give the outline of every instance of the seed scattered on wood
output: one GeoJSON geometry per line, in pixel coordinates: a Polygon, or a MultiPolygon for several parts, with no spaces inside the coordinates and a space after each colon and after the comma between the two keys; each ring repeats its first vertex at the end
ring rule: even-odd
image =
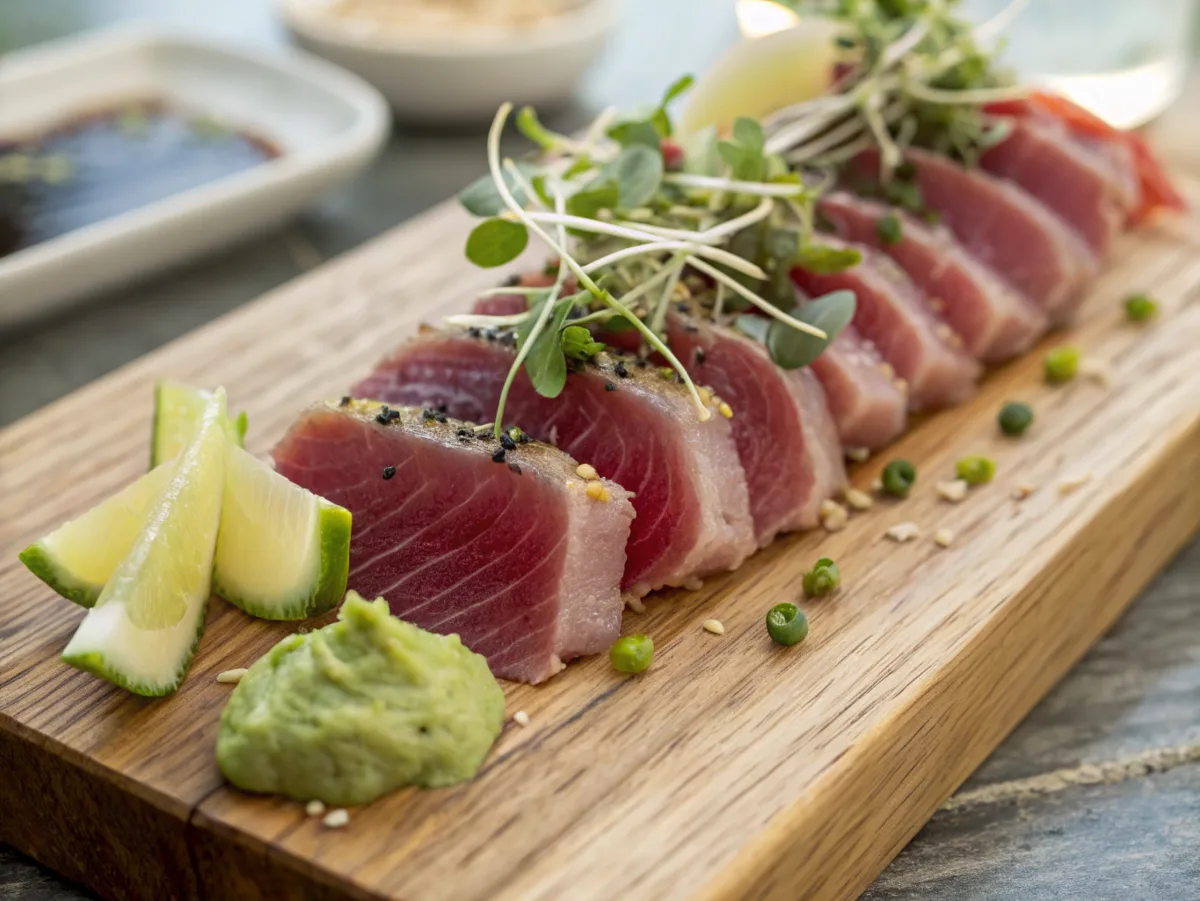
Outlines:
{"type": "Polygon", "coordinates": [[[892,526],[886,530],[885,535],[888,538],[899,543],[904,543],[921,537],[921,529],[915,522],[903,522],[892,526]]]}
{"type": "Polygon", "coordinates": [[[516,724],[522,727],[527,727],[530,723],[530,718],[527,712],[520,710],[514,714],[513,719],[516,724]]]}
{"type": "Polygon", "coordinates": [[[350,820],[349,811],[339,808],[328,812],[323,819],[323,824],[328,828],[334,829],[346,826],[350,820]]]}
{"type": "Polygon", "coordinates": [[[1014,487],[1010,495],[1014,500],[1021,501],[1027,498],[1036,491],[1036,486],[1028,483],[1023,483],[1014,487]]]}
{"type": "Polygon", "coordinates": [[[870,456],[870,448],[860,447],[858,448],[847,448],[844,455],[853,462],[865,462],[870,456]]]}
{"type": "Polygon", "coordinates": [[[827,531],[836,532],[845,528],[848,522],[849,514],[845,507],[832,500],[822,501],[819,512],[820,522],[827,531]]]}
{"type": "Polygon", "coordinates": [[[959,479],[938,481],[935,487],[940,497],[952,503],[957,503],[963,500],[967,495],[969,486],[966,481],[959,479]]]}
{"type": "Polygon", "coordinates": [[[610,500],[610,495],[604,483],[598,480],[588,482],[586,492],[588,497],[599,502],[606,502],[610,500]]]}
{"type": "Polygon", "coordinates": [[[644,602],[640,599],[631,595],[626,595],[622,597],[629,609],[636,613],[644,613],[646,608],[644,602]]]}
{"type": "Polygon", "coordinates": [[[305,812],[307,816],[312,817],[322,816],[326,811],[326,806],[322,801],[314,799],[308,802],[305,807],[305,812]]]}
{"type": "Polygon", "coordinates": [[[864,511],[870,509],[874,503],[874,499],[867,493],[855,488],[850,487],[845,490],[844,495],[847,504],[856,511],[864,511]]]}
{"type": "Polygon", "coordinates": [[[1075,477],[1061,481],[1058,486],[1058,490],[1060,494],[1065,496],[1071,494],[1091,481],[1092,477],[1092,473],[1085,473],[1075,477]]]}
{"type": "Polygon", "coordinates": [[[872,492],[879,493],[883,491],[883,483],[881,477],[875,477],[870,484],[870,488],[872,492]]]}
{"type": "Polygon", "coordinates": [[[583,463],[577,467],[576,472],[580,477],[586,480],[594,480],[599,477],[596,469],[591,464],[583,463]]]}
{"type": "Polygon", "coordinates": [[[936,531],[933,537],[934,543],[943,548],[948,548],[952,543],[954,539],[954,534],[950,529],[942,528],[936,531]]]}
{"type": "Polygon", "coordinates": [[[703,622],[702,626],[705,631],[715,635],[725,635],[725,627],[719,620],[713,619],[708,619],[703,622]]]}
{"type": "Polygon", "coordinates": [[[219,683],[234,684],[240,682],[247,672],[247,668],[234,668],[220,673],[216,676],[219,683]]]}
{"type": "Polygon", "coordinates": [[[1095,382],[1106,389],[1112,385],[1112,371],[1105,362],[1098,360],[1085,359],[1080,362],[1078,369],[1078,374],[1095,382]]]}

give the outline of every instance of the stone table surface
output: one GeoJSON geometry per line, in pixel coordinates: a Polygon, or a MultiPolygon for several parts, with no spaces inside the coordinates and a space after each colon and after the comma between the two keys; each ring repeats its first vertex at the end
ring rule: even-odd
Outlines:
{"type": "MultiPolygon", "coordinates": [[[[1200,545],[1198,539],[1154,582],[1117,625],[1028,717],[866,892],[868,901],[1015,901],[1051,899],[1200,901],[1200,545]]],[[[399,126],[381,157],[363,177],[333,193],[289,227],[139,284],[96,298],[69,314],[0,336],[0,427],[449,197],[484,170],[480,128],[432,131],[399,126]]],[[[730,0],[638,0],[573,105],[549,118],[559,128],[577,127],[602,106],[643,103],[681,72],[701,69],[732,39],[736,28],[730,0]]],[[[121,21],[150,20],[242,43],[278,46],[286,41],[265,0],[3,0],[0,4],[0,51],[121,21]]],[[[0,899],[71,901],[93,897],[10,849],[0,846],[0,899]]],[[[1185,122],[1200,103],[1200,83],[1195,83],[1178,109],[1158,126],[1160,142],[1178,165],[1200,168],[1185,122]]]]}

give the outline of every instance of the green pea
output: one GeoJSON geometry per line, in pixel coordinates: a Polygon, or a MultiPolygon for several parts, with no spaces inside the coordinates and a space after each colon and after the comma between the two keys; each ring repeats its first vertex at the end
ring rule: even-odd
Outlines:
{"type": "Polygon", "coordinates": [[[1145,294],[1133,294],[1126,298],[1125,303],[1126,316],[1130,321],[1137,322],[1148,320],[1157,314],[1158,306],[1156,302],[1145,294]]]}
{"type": "Polygon", "coordinates": [[[654,647],[652,639],[643,633],[619,638],[612,646],[610,650],[610,661],[613,668],[621,672],[635,674],[643,672],[651,666],[654,654],[654,647]]]}
{"type": "Polygon", "coordinates": [[[831,558],[820,558],[810,572],[805,573],[803,577],[803,589],[806,596],[811,598],[830,594],[840,586],[841,581],[840,570],[831,558]]]}
{"type": "Polygon", "coordinates": [[[999,426],[1004,434],[1015,437],[1023,434],[1033,421],[1034,415],[1031,407],[1024,403],[1012,402],[1004,405],[999,414],[998,419],[999,426]]]}
{"type": "Polygon", "coordinates": [[[808,624],[807,617],[796,605],[788,603],[780,603],[771,608],[766,615],[766,626],[771,639],[779,645],[792,646],[804,640],[808,633],[808,624]]]}
{"type": "Polygon", "coordinates": [[[1068,346],[1054,349],[1046,353],[1044,361],[1045,377],[1048,382],[1059,383],[1068,381],[1076,376],[1080,359],[1080,353],[1078,348],[1068,346]]]}
{"type": "Polygon", "coordinates": [[[894,215],[889,214],[878,219],[876,223],[876,228],[877,234],[882,243],[886,245],[892,245],[900,242],[903,236],[902,225],[899,219],[894,215]]]}
{"type": "Polygon", "coordinates": [[[884,492],[902,498],[907,497],[917,478],[917,473],[915,468],[908,460],[899,459],[889,462],[884,468],[881,479],[884,492]]]}
{"type": "Polygon", "coordinates": [[[996,465],[994,461],[988,458],[980,456],[970,456],[960,459],[956,465],[956,473],[958,477],[969,485],[980,485],[991,481],[996,471],[996,465]]]}

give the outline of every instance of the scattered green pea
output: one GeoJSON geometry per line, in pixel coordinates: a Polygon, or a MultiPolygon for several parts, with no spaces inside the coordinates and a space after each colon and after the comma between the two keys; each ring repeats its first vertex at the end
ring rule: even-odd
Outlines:
{"type": "Polygon", "coordinates": [[[621,672],[633,674],[642,673],[651,666],[654,654],[654,647],[652,639],[643,633],[619,638],[610,649],[610,661],[613,668],[621,672]]]}
{"type": "Polygon", "coordinates": [[[1126,298],[1125,303],[1126,316],[1130,321],[1137,322],[1145,321],[1155,316],[1158,310],[1158,304],[1146,294],[1133,294],[1126,298]]]}
{"type": "Polygon", "coordinates": [[[1044,359],[1045,378],[1048,382],[1059,383],[1068,381],[1076,376],[1080,359],[1080,352],[1076,347],[1066,346],[1053,349],[1047,353],[1044,359]]]}
{"type": "Polygon", "coordinates": [[[980,485],[991,481],[996,471],[996,463],[989,458],[978,456],[969,456],[960,459],[956,465],[956,473],[958,477],[969,485],[980,485]]]}
{"type": "Polygon", "coordinates": [[[1022,435],[1033,422],[1034,416],[1032,409],[1028,404],[1017,402],[1010,402],[1003,406],[998,417],[999,426],[1005,435],[1016,437],[1022,435]]]}
{"type": "Polygon", "coordinates": [[[829,594],[839,589],[841,581],[840,570],[831,558],[820,558],[811,571],[804,574],[803,579],[803,589],[806,596],[811,598],[829,594]]]}
{"type": "Polygon", "coordinates": [[[881,479],[884,492],[902,498],[906,498],[917,479],[917,473],[915,468],[908,460],[898,459],[888,463],[883,470],[881,479]]]}
{"type": "Polygon", "coordinates": [[[902,225],[899,219],[894,215],[889,214],[878,219],[876,223],[876,227],[877,235],[884,245],[892,245],[898,243],[902,240],[903,234],[902,225]]]}
{"type": "Polygon", "coordinates": [[[766,615],[766,622],[767,630],[772,640],[776,643],[783,646],[792,646],[804,640],[808,633],[808,623],[806,615],[795,605],[790,603],[780,603],[771,608],[766,615]]]}

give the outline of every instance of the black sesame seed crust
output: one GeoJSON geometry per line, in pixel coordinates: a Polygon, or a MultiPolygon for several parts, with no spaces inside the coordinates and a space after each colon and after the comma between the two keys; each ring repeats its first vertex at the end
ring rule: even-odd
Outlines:
{"type": "Polygon", "coordinates": [[[505,462],[506,456],[506,452],[504,448],[499,448],[493,453],[492,458],[493,462],[501,463],[505,462]]]}
{"type": "Polygon", "coordinates": [[[385,480],[389,480],[395,476],[396,472],[396,466],[388,466],[383,469],[382,474],[382,478],[385,480]]]}

